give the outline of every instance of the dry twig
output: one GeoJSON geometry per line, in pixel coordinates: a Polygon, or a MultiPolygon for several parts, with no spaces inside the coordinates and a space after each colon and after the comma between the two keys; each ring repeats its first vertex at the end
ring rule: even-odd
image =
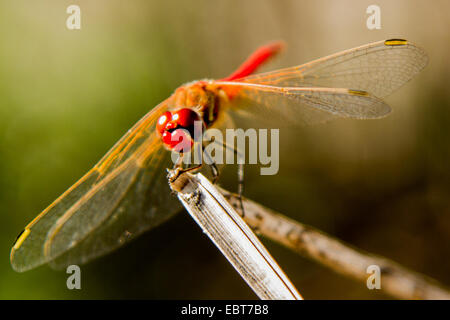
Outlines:
{"type": "MultiPolygon", "coordinates": [[[[364,252],[309,226],[302,224],[263,206],[251,200],[244,198],[245,215],[244,220],[256,231],[265,237],[279,243],[303,256],[321,264],[336,272],[357,280],[366,282],[368,277],[367,267],[371,265],[379,266],[381,273],[381,289],[393,297],[401,299],[450,299],[450,291],[428,277],[409,270],[390,260],[383,257],[364,252]]],[[[235,208],[240,208],[238,196],[219,187],[219,189],[235,208]]]]}
{"type": "Polygon", "coordinates": [[[231,264],[257,295],[262,299],[291,300],[300,300],[302,297],[254,233],[219,191],[200,173],[194,175],[182,171],[181,167],[170,171],[168,175],[170,186],[189,213],[231,264]]]}

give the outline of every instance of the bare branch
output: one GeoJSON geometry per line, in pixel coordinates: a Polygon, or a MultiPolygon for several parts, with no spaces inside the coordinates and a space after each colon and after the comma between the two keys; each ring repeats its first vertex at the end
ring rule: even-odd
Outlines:
{"type": "MultiPolygon", "coordinates": [[[[248,199],[243,198],[245,213],[244,219],[254,230],[267,238],[279,243],[303,256],[321,264],[336,272],[357,280],[366,282],[368,277],[367,267],[371,265],[378,265],[381,271],[381,289],[387,294],[400,299],[450,299],[450,291],[431,278],[409,270],[390,260],[383,257],[364,252],[311,227],[298,222],[248,199]]],[[[238,196],[223,189],[218,188],[235,208],[240,208],[238,196]]]]}
{"type": "Polygon", "coordinates": [[[301,296],[282,270],[250,228],[212,183],[199,173],[195,175],[185,172],[180,168],[169,170],[169,183],[172,190],[177,193],[178,198],[192,217],[246,282],[261,299],[292,300],[301,300],[301,296]]]}

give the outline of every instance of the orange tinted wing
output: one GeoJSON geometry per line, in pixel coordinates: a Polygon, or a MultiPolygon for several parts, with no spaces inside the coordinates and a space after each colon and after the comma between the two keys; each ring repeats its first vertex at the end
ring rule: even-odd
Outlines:
{"type": "Polygon", "coordinates": [[[344,88],[292,87],[279,87],[247,83],[231,82],[214,82],[226,92],[231,92],[232,98],[228,106],[232,111],[250,118],[258,118],[264,121],[268,119],[277,119],[286,121],[296,124],[308,124],[320,122],[338,117],[343,118],[374,119],[387,115],[391,109],[384,101],[364,91],[344,88]]]}
{"type": "Polygon", "coordinates": [[[130,130],[116,144],[100,161],[100,162],[29,224],[18,238],[11,252],[11,264],[16,271],[24,271],[54,260],[56,266],[68,263],[83,263],[94,257],[108,252],[121,245],[136,235],[161,222],[178,210],[177,201],[172,201],[165,174],[165,168],[170,165],[170,153],[165,151],[155,131],[155,125],[159,115],[167,109],[168,99],[146,115],[130,130]]]}
{"type": "Polygon", "coordinates": [[[401,39],[393,39],[377,42],[350,49],[298,66],[260,74],[252,75],[236,81],[284,87],[323,87],[348,88],[366,91],[380,98],[385,97],[407,82],[424,68],[429,60],[424,50],[412,43],[401,39]]]}

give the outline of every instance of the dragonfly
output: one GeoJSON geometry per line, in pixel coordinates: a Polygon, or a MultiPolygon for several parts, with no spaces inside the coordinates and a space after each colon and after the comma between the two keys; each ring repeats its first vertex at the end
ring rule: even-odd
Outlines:
{"type": "Polygon", "coordinates": [[[175,142],[184,140],[183,149],[193,147],[191,135],[195,121],[200,121],[205,128],[223,128],[233,126],[233,115],[241,115],[250,120],[259,118],[268,119],[275,117],[296,124],[307,124],[321,122],[334,118],[376,119],[385,116],[392,110],[383,99],[410,80],[426,66],[428,58],[424,50],[409,41],[401,39],[389,39],[368,44],[327,56],[302,65],[256,74],[258,68],[281,51],[284,46],[282,42],[270,43],[257,49],[235,72],[223,79],[194,81],[178,87],[171,96],[152,109],[125,134],[97,164],[26,226],[16,239],[10,254],[11,263],[14,270],[22,272],[47,263],[54,268],[62,268],[70,264],[82,264],[113,251],[139,235],[172,217],[181,207],[169,189],[165,169],[171,166],[171,152],[183,152],[175,142]]]}

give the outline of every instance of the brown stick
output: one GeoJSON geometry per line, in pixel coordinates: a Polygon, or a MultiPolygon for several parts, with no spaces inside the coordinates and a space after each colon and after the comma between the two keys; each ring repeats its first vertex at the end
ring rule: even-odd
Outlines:
{"type": "MultiPolygon", "coordinates": [[[[367,273],[367,266],[374,265],[379,266],[381,273],[381,289],[387,294],[399,299],[450,299],[450,291],[431,278],[411,271],[390,260],[383,257],[364,252],[309,226],[300,223],[248,199],[243,199],[245,214],[244,219],[255,231],[268,238],[279,243],[305,257],[326,266],[336,272],[357,280],[366,282],[371,273],[367,273]]],[[[220,188],[220,190],[232,205],[239,211],[240,206],[238,196],[220,188]]]]}

